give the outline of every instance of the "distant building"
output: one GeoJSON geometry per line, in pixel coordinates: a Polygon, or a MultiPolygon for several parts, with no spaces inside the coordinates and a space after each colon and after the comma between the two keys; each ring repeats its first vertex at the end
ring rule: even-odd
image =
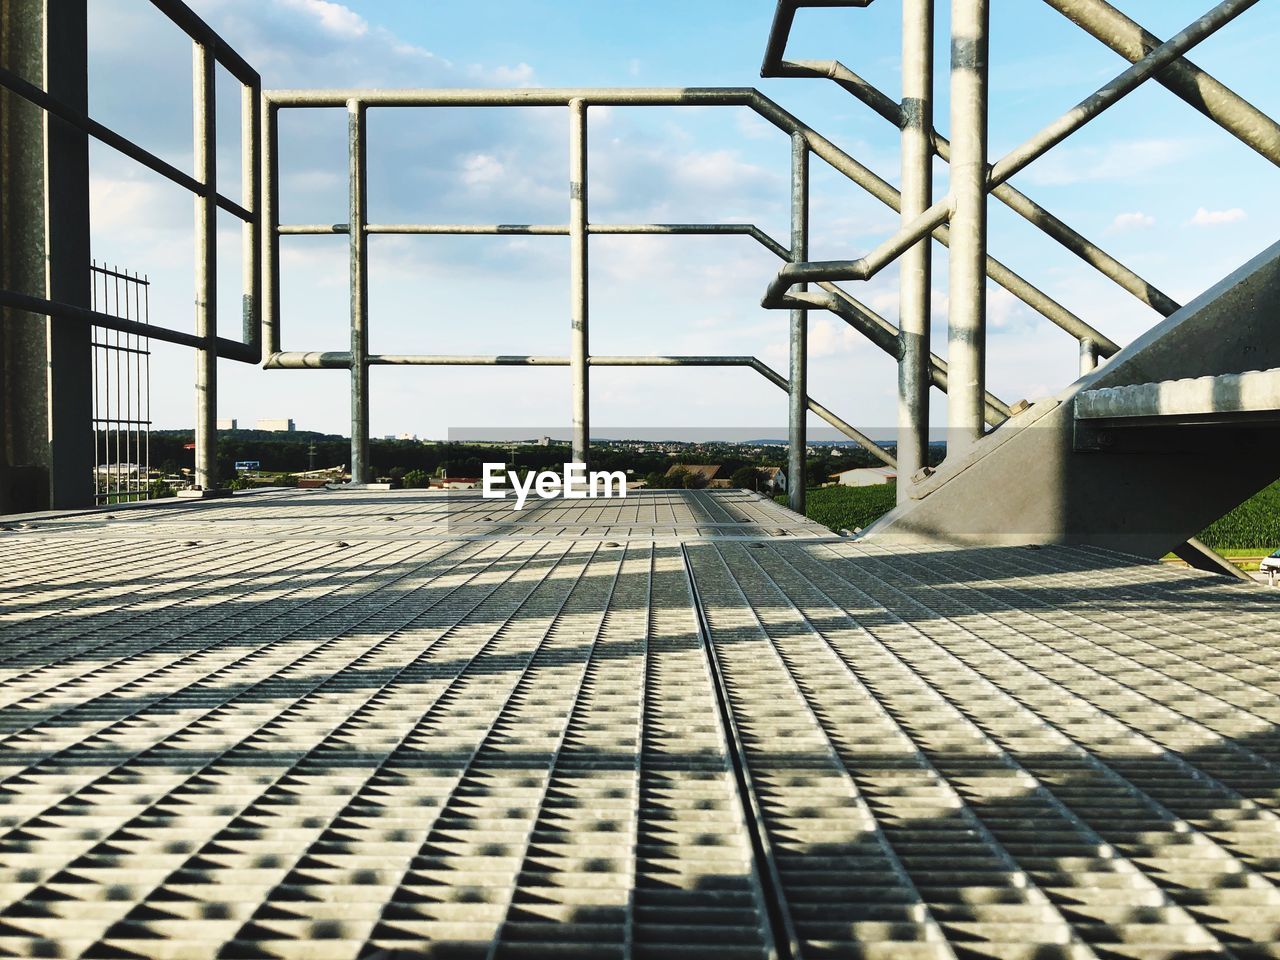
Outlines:
{"type": "Polygon", "coordinates": [[[255,428],[260,431],[279,432],[294,432],[296,429],[294,420],[290,418],[270,418],[256,420],[255,428]]]}
{"type": "Polygon", "coordinates": [[[764,492],[777,493],[787,491],[787,477],[783,468],[775,466],[758,467],[757,472],[761,475],[764,492]]]}
{"type": "Polygon", "coordinates": [[[395,439],[402,441],[412,441],[416,442],[420,438],[415,434],[405,432],[407,433],[400,433],[395,439]]]}
{"type": "Polygon", "coordinates": [[[459,490],[479,489],[482,485],[482,479],[469,477],[445,477],[441,478],[432,478],[429,482],[432,489],[459,490]]]}
{"type": "Polygon", "coordinates": [[[238,429],[238,420],[234,418],[221,418],[216,420],[216,430],[234,430],[238,429]]]}
{"type": "Polygon", "coordinates": [[[707,487],[730,487],[729,477],[721,476],[722,470],[721,465],[690,464],[673,464],[666,473],[666,477],[670,477],[682,472],[701,476],[705,479],[707,487]]]}
{"type": "Polygon", "coordinates": [[[897,474],[895,469],[887,467],[866,468],[852,469],[829,475],[838,485],[854,487],[861,487],[883,485],[896,482],[897,474]]]}

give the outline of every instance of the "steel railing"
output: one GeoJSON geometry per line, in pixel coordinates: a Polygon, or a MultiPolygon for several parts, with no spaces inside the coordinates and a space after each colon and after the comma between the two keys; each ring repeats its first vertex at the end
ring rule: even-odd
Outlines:
{"type": "MultiPolygon", "coordinates": [[[[872,452],[882,462],[896,466],[897,458],[807,394],[806,304],[797,307],[791,315],[789,376],[784,377],[754,357],[593,357],[589,350],[589,278],[587,244],[590,235],[732,235],[749,237],[789,265],[806,261],[809,217],[809,157],[816,156],[885,203],[897,207],[897,191],[868,168],[757,90],[746,88],[527,89],[299,90],[264,92],[264,347],[268,369],[349,368],[352,380],[352,477],[357,483],[368,479],[369,408],[368,369],[380,365],[508,365],[569,366],[573,379],[574,459],[586,460],[589,430],[589,369],[593,366],[750,366],[789,394],[789,475],[803,477],[806,445],[805,416],[811,411],[872,452]],[[569,236],[572,299],[571,350],[567,357],[475,357],[432,355],[375,355],[368,352],[367,237],[394,234],[569,236]],[[371,108],[558,107],[570,110],[570,218],[567,224],[476,224],[370,223],[366,212],[366,114],[371,108]],[[749,108],[788,136],[791,148],[791,238],[787,245],[750,223],[599,224],[590,222],[588,205],[587,114],[591,106],[724,106],[749,108]],[[347,352],[281,351],[280,236],[341,235],[349,236],[351,347],[347,352]],[[279,219],[279,111],[289,109],[347,109],[349,222],[337,224],[282,224],[279,219]]],[[[898,358],[898,329],[846,292],[832,286],[836,315],[867,335],[882,350],[898,358]]],[[[1016,294],[1067,326],[1108,343],[1101,335],[1002,264],[992,261],[991,272],[1016,294]]],[[[993,425],[1010,415],[1007,403],[987,394],[984,412],[993,425]]],[[[947,390],[947,363],[931,356],[928,375],[933,386],[947,390]]],[[[804,484],[790,484],[792,506],[803,508],[804,484]]]]}
{"type": "MultiPolygon", "coordinates": [[[[774,308],[814,307],[848,313],[846,297],[833,281],[870,279],[894,261],[902,265],[899,347],[899,468],[909,478],[926,465],[929,384],[936,381],[937,361],[929,352],[931,237],[951,246],[949,454],[963,453],[983,436],[993,413],[985,386],[985,278],[1004,283],[987,252],[986,203],[990,194],[1163,317],[1178,311],[1180,304],[1007,182],[1016,174],[1146,82],[1155,79],[1274,164],[1280,165],[1280,125],[1188,60],[1183,55],[1254,5],[1259,0],[1226,0],[1167,41],[1160,40],[1103,0],[1044,0],[1048,5],[1132,62],[1128,69],[994,164],[987,159],[987,95],[989,0],[954,0],[952,12],[952,143],[933,128],[934,0],[903,0],[903,101],[896,102],[839,61],[784,60],[786,44],[797,10],[803,7],[866,7],[870,0],[779,0],[760,73],[767,77],[819,77],[832,80],[902,131],[902,229],[875,249],[858,260],[786,264],[766,289],[763,305],[774,308]],[[939,202],[931,198],[933,156],[952,164],[952,190],[939,202]],[[806,292],[807,282],[819,284],[822,294],[806,292]]],[[[1119,345],[1057,306],[1023,296],[1022,300],[1078,339],[1082,375],[1119,350],[1119,345]]],[[[910,483],[899,483],[899,499],[910,497],[910,483]]]]}
{"type": "MultiPolygon", "coordinates": [[[[54,117],[108,146],[195,196],[195,333],[190,333],[115,315],[81,305],[10,290],[0,290],[0,306],[194,348],[197,354],[196,392],[195,485],[206,490],[217,486],[215,443],[217,385],[216,362],[220,358],[250,363],[262,362],[259,308],[262,281],[261,152],[261,77],[236,51],[180,0],[148,0],[191,39],[193,51],[193,116],[194,176],[183,172],[147,149],[7,69],[0,68],[0,85],[54,117]],[[215,68],[220,64],[241,86],[242,140],[242,196],[239,203],[217,191],[215,68]],[[219,336],[217,326],[217,259],[216,226],[218,209],[242,221],[243,274],[246,287],[243,298],[241,340],[219,336]]],[[[56,7],[50,7],[49,16],[57,15],[56,7]]]]}

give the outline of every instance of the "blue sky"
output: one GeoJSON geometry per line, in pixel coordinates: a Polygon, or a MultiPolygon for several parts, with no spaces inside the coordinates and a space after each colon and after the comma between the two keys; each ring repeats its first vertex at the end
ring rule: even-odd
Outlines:
{"type": "MultiPolygon", "coordinates": [[[[757,77],[773,0],[531,0],[458,4],[427,0],[193,0],[192,5],[262,73],[267,88],[403,86],[756,86],[891,182],[898,180],[896,130],[828,81],[757,77]]],[[[1145,87],[1015,179],[1016,185],[1184,302],[1277,239],[1277,170],[1170,94],[1145,87]]],[[[564,354],[568,346],[568,244],[563,238],[378,238],[371,242],[372,347],[379,352],[564,354]]],[[[371,218],[384,221],[567,222],[567,120],[565,110],[409,110],[370,113],[371,218]]],[[[596,222],[753,221],[779,239],[786,238],[789,150],[785,137],[743,109],[592,109],[591,114],[591,219],[596,222]]],[[[786,315],[757,306],[777,261],[746,238],[594,237],[592,241],[592,352],[753,354],[785,371],[786,315]]],[[[91,0],[91,112],[184,169],[191,167],[190,51],[182,36],[141,0],[91,0]]],[[[992,154],[1005,152],[1124,68],[1123,60],[1035,0],[993,0],[992,154]]],[[[459,427],[565,427],[569,417],[568,375],[563,369],[374,369],[372,431],[440,437],[459,427]]],[[[101,147],[93,148],[94,256],[151,275],[154,322],[191,329],[191,202],[187,196],[101,147]]],[[[593,422],[600,426],[767,426],[785,423],[785,396],[749,370],[593,370],[593,422]]],[[[993,202],[992,252],[1116,340],[1126,343],[1156,316],[993,202]]],[[[812,395],[853,422],[881,433],[894,422],[894,365],[836,320],[816,313],[811,319],[812,395]]],[[[282,119],[282,215],[287,222],[345,221],[345,114],[316,110],[282,119]]],[[[284,348],[346,348],[346,238],[284,239],[284,348]]],[[[998,289],[990,305],[990,387],[1009,401],[1046,395],[1074,378],[1075,343],[998,289]]],[[[223,362],[219,415],[242,420],[291,415],[302,428],[347,432],[345,373],[266,371],[223,362]]],[[[787,53],[794,59],[839,59],[897,98],[900,4],[879,0],[866,10],[802,10],[787,53]]],[[[1280,3],[1263,2],[1192,53],[1194,60],[1268,113],[1280,114],[1280,3]]],[[[897,216],[815,160],[813,258],[858,257],[894,231],[897,216]]],[[[191,425],[190,351],[158,345],[152,369],[156,426],[191,425]]],[[[1208,8],[1210,0],[1126,0],[1119,7],[1157,33],[1168,36],[1208,8]]],[[[221,78],[219,185],[233,196],[240,190],[235,86],[221,78]]],[[[221,327],[238,330],[239,238],[229,217],[221,235],[221,327]]],[[[897,274],[892,270],[851,291],[893,320],[897,307],[897,274]]],[[[946,260],[937,247],[935,351],[945,355],[946,260]]],[[[938,46],[939,128],[946,132],[946,40],[938,46]]],[[[945,399],[934,393],[935,422],[945,420],[945,399]]]]}

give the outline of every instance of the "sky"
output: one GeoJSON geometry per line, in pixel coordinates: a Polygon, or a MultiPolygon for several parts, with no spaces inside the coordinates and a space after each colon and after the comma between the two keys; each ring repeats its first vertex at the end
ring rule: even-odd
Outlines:
{"type": "MultiPolygon", "coordinates": [[[[348,0],[189,0],[191,6],[261,73],[265,88],[620,86],[754,86],[892,183],[898,182],[898,133],[829,80],[758,78],[774,0],[348,0]]],[[[1168,92],[1148,84],[1013,179],[1015,185],[1183,303],[1273,243],[1280,204],[1274,167],[1168,92]]],[[[569,266],[567,238],[503,237],[371,237],[370,245],[371,349],[379,353],[568,354],[569,266]]],[[[752,222],[782,242],[788,237],[790,148],[786,136],[743,108],[593,108],[588,112],[591,222],[752,222]]],[[[373,222],[567,223],[568,127],[567,109],[376,110],[369,112],[370,218],[373,222]]],[[[758,306],[779,261],[749,237],[594,237],[591,241],[591,351],[596,354],[742,354],[787,369],[787,314],[758,306]]],[[[182,169],[192,168],[190,43],[144,0],[90,0],[90,114],[182,169]]],[[[1127,63],[1044,4],[1028,0],[992,0],[992,158],[1016,146],[1125,68],[1127,63]]],[[[451,429],[529,427],[532,434],[567,430],[571,405],[567,368],[373,368],[371,433],[446,438],[451,429]]],[[[150,277],[152,323],[194,329],[192,203],[189,195],[102,145],[91,147],[93,257],[150,277]]],[[[750,369],[592,369],[592,425],[624,433],[626,428],[782,426],[786,421],[786,396],[750,369]]],[[[991,253],[1121,344],[1159,318],[993,200],[991,253]]],[[[896,423],[895,364],[837,319],[816,311],[810,317],[810,395],[851,422],[882,436],[896,423]]],[[[342,236],[282,238],[282,342],[285,350],[348,349],[347,240],[342,236]]],[[[284,223],[346,221],[346,115],[341,109],[281,113],[281,216],[284,223]]],[[[273,371],[222,360],[218,414],[250,427],[257,418],[293,417],[300,429],[349,433],[348,374],[342,371],[273,371]]],[[[1008,402],[1050,395],[1076,377],[1076,342],[995,286],[989,301],[989,388],[1008,402]]],[[[789,59],[836,59],[899,98],[900,2],[880,0],[866,9],[800,10],[787,52],[789,59]]],[[[1280,2],[1262,2],[1192,52],[1191,58],[1265,112],[1280,116],[1280,2]]],[[[813,160],[812,259],[854,259],[894,234],[898,216],[817,159],[813,160]]],[[[156,429],[190,427],[194,421],[193,352],[153,341],[151,411],[156,429]]],[[[240,233],[232,217],[219,222],[219,329],[233,336],[240,330],[240,233]]],[[[239,93],[234,80],[219,72],[219,188],[240,197],[239,93]]],[[[1206,10],[1210,0],[1119,0],[1115,5],[1159,35],[1169,37],[1206,10]]],[[[849,291],[896,322],[898,273],[892,268],[849,291]]],[[[947,257],[935,243],[934,351],[946,354],[947,257]]],[[[947,6],[939,0],[937,127],[947,133],[947,6]]],[[[945,424],[945,396],[933,392],[932,422],[945,424]]],[[[948,190],[945,164],[935,168],[938,197],[948,190]]]]}

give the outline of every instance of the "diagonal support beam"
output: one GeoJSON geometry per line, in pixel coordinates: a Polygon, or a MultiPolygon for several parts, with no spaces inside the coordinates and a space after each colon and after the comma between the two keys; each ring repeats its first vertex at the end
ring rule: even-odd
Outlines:
{"type": "MultiPolygon", "coordinates": [[[[1118,102],[1151,77],[1159,73],[1193,47],[1257,4],[1260,0],[1226,0],[1150,53],[991,166],[987,184],[988,192],[1002,184],[1118,102]]],[[[943,199],[864,258],[857,260],[786,264],[767,288],[762,305],[773,310],[792,306],[785,292],[793,283],[848,279],[868,280],[922,236],[948,220],[955,198],[951,196],[943,199]]],[[[1095,339],[1092,335],[1080,333],[1079,338],[1095,339]]]]}
{"type": "MultiPolygon", "coordinates": [[[[827,295],[812,295],[813,306],[822,306],[847,323],[895,360],[900,359],[901,341],[899,328],[835,284],[824,282],[819,284],[827,295]]],[[[1012,415],[1011,406],[987,391],[985,399],[987,424],[992,427],[998,426],[1012,415]]],[[[945,394],[948,389],[948,364],[935,354],[929,353],[929,382],[945,394]]]]}
{"type": "MultiPolygon", "coordinates": [[[[1109,253],[1012,185],[1005,183],[997,186],[991,193],[1009,208],[1162,316],[1170,316],[1182,306],[1109,253]]],[[[904,122],[902,107],[872,84],[838,61],[782,61],[772,75],[828,78],[900,129],[904,122]]],[[[935,151],[942,160],[950,162],[951,152],[949,139],[933,130],[932,137],[935,151]]]]}
{"type": "MultiPolygon", "coordinates": [[[[1280,165],[1280,124],[1190,61],[1181,57],[1154,77],[1156,81],[1274,164],[1280,165]]],[[[1136,63],[1164,42],[1104,0],[1043,0],[1052,8],[1129,61],[1136,63]]]]}

